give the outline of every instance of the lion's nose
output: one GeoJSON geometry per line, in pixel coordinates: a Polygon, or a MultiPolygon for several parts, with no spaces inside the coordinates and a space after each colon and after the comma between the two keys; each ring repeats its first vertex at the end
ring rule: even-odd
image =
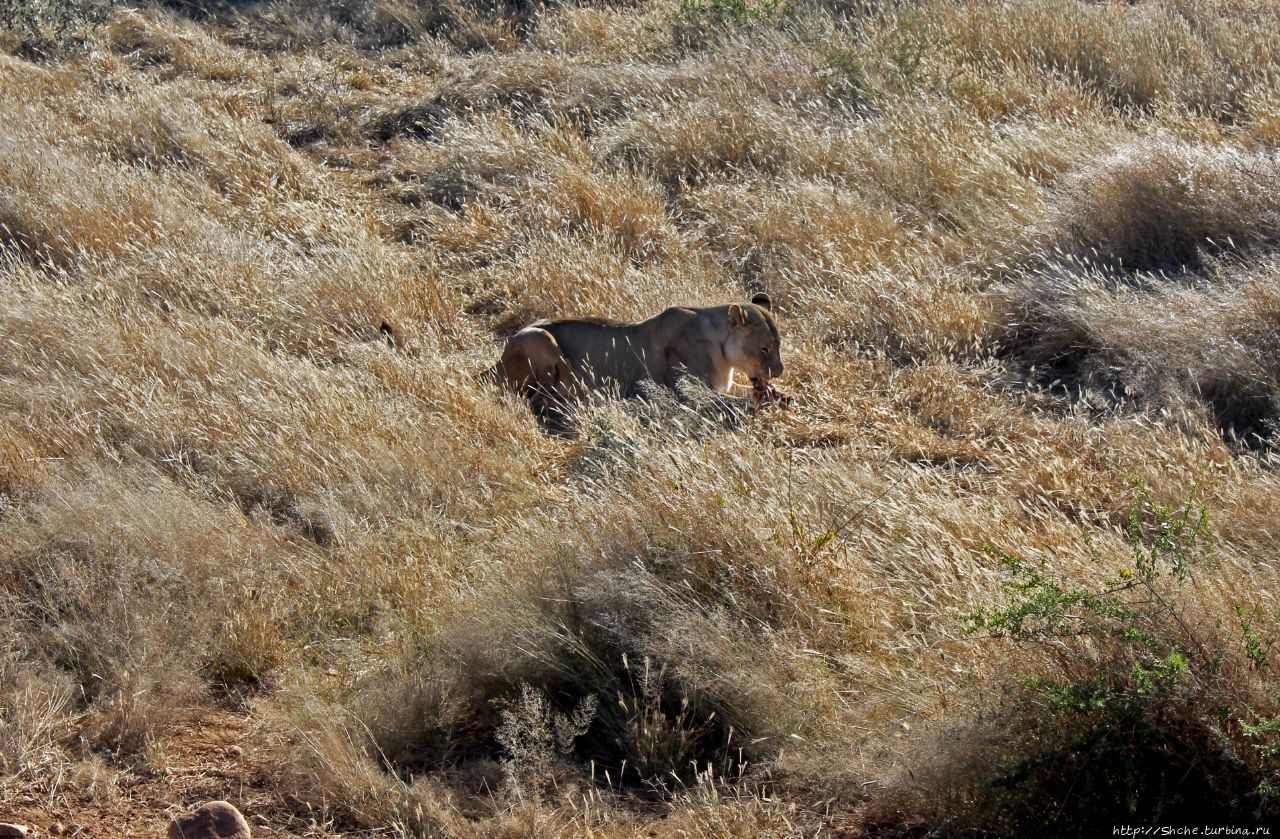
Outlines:
{"type": "Polygon", "coordinates": [[[780,359],[771,363],[770,378],[783,376],[784,371],[784,365],[780,359]]]}

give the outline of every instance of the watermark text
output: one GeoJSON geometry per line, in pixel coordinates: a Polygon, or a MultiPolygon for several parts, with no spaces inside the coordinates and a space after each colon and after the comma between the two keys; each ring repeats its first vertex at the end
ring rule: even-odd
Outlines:
{"type": "Polygon", "coordinates": [[[1183,836],[1216,837],[1241,836],[1252,837],[1266,837],[1271,835],[1271,828],[1264,827],[1211,826],[1207,825],[1195,826],[1163,826],[1141,827],[1121,825],[1113,827],[1112,836],[1133,837],[1176,837],[1183,836]]]}

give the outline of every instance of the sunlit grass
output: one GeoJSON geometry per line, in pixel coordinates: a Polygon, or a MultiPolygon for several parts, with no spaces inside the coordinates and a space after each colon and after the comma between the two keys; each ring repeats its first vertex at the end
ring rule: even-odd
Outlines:
{"type": "MultiPolygon", "coordinates": [[[[1006,825],[974,790],[1006,770],[1019,737],[1052,717],[1010,701],[1029,678],[1128,677],[1099,647],[1025,646],[965,634],[966,616],[1008,598],[1003,554],[1046,563],[1071,586],[1097,585],[1129,552],[1130,511],[1139,484],[1161,505],[1199,499],[1217,539],[1178,601],[1236,686],[1225,717],[1185,690],[1168,714],[1212,714],[1233,749],[1276,714],[1274,664],[1259,650],[1274,637],[1280,416],[1277,269],[1280,115],[1272,5],[795,2],[321,4],[284,0],[195,21],[154,7],[86,21],[87,45],[49,39],[40,54],[10,31],[0,61],[0,625],[14,642],[0,653],[0,796],[74,797],[74,767],[107,766],[121,777],[163,769],[163,742],[190,712],[230,704],[251,717],[245,747],[260,781],[299,830],[398,835],[782,836],[1006,825]],[[724,421],[673,399],[584,405],[570,437],[547,436],[524,406],[477,380],[510,333],[537,317],[587,314],[639,320],[671,305],[718,305],[760,291],[774,298],[793,406],[724,421]]],[[[1247,782],[1270,783],[1276,767],[1249,756],[1247,782]]],[[[1262,797],[1240,804],[1242,823],[1268,806],[1262,797]]]]}

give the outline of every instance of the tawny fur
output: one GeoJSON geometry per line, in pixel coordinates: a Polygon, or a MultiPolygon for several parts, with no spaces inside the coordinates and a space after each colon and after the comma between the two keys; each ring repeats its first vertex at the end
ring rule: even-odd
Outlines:
{"type": "Polygon", "coordinates": [[[638,384],[648,379],[673,389],[681,376],[693,376],[721,393],[730,393],[735,369],[754,382],[766,381],[783,373],[778,333],[767,294],[758,294],[749,302],[702,308],[672,307],[644,321],[629,323],[594,318],[539,321],[521,330],[508,341],[499,362],[488,373],[491,378],[527,398],[537,412],[581,399],[587,392],[603,390],[625,396],[633,394],[638,384]]]}

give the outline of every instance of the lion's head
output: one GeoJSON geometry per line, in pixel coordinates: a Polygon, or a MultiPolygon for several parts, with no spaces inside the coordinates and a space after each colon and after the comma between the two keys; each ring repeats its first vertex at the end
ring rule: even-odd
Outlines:
{"type": "Polygon", "coordinates": [[[767,385],[770,379],[784,374],[784,367],[780,354],[780,335],[772,315],[770,297],[764,293],[756,293],[748,304],[732,304],[729,310],[729,337],[724,345],[725,356],[733,367],[746,374],[753,384],[760,383],[767,385]]]}

